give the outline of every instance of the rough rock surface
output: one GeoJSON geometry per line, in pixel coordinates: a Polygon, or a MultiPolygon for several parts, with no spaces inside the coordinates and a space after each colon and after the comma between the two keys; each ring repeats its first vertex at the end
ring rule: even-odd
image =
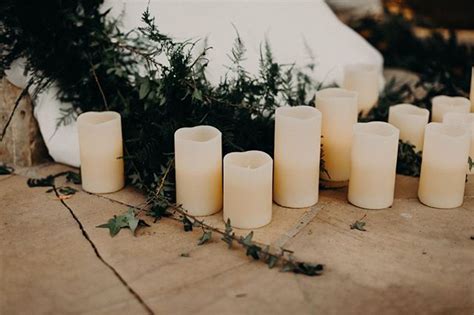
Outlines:
{"type": "MultiPolygon", "coordinates": [[[[22,98],[5,135],[5,138],[0,143],[0,162],[6,163],[10,163],[21,166],[31,166],[45,161],[48,157],[46,147],[39,131],[37,123],[33,115],[32,103],[30,97],[27,96],[22,98]]],[[[2,131],[14,107],[15,102],[22,90],[10,83],[4,78],[0,80],[0,132],[2,131]]]]}

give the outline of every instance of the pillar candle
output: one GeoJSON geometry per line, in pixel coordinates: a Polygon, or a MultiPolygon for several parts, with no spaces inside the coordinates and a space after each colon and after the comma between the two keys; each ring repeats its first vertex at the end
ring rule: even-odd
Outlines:
{"type": "Polygon", "coordinates": [[[474,112],[474,67],[473,65],[471,72],[471,80],[470,93],[471,111],[472,112],[474,112]]]}
{"type": "Polygon", "coordinates": [[[358,92],[358,108],[359,112],[367,113],[377,102],[379,95],[379,75],[378,66],[371,64],[351,64],[344,67],[344,71],[343,88],[353,91],[358,92]]]}
{"type": "Polygon", "coordinates": [[[357,93],[343,89],[337,88],[330,88],[321,90],[316,93],[316,108],[322,113],[322,148],[324,156],[322,158],[325,162],[325,167],[329,175],[323,172],[321,175],[324,180],[340,182],[349,180],[350,171],[350,160],[353,126],[357,121],[358,116],[357,103],[357,93]]]}
{"type": "Polygon", "coordinates": [[[389,207],[393,204],[394,194],[399,134],[399,130],[390,124],[383,122],[370,122],[368,123],[359,123],[354,126],[354,133],[351,154],[351,173],[349,182],[348,199],[351,203],[359,207],[369,209],[380,209],[389,207]]]}
{"type": "Polygon", "coordinates": [[[116,112],[107,111],[105,112],[87,112],[80,115],[77,120],[80,153],[82,186],[84,190],[94,193],[110,193],[122,189],[124,185],[124,173],[123,150],[121,123],[121,118],[120,114],[116,112]]]}
{"type": "Polygon", "coordinates": [[[320,149],[321,139],[321,114],[316,108],[308,106],[297,106],[293,107],[281,107],[276,110],[275,123],[274,173],[274,198],[275,202],[285,207],[297,208],[308,207],[316,204],[318,200],[319,184],[320,149]]]}
{"type": "Polygon", "coordinates": [[[190,128],[180,128],[175,133],[175,162],[176,184],[176,197],[177,203],[182,205],[190,214],[198,216],[204,216],[214,214],[222,209],[222,145],[221,132],[214,127],[202,125],[190,128]]]}
{"type": "Polygon", "coordinates": [[[246,152],[236,152],[227,154],[224,158],[224,206],[223,215],[224,221],[230,220],[233,227],[245,229],[252,229],[261,227],[270,223],[272,216],[272,178],[273,162],[271,157],[266,153],[259,151],[248,151],[246,152]]]}
{"type": "Polygon", "coordinates": [[[466,163],[468,158],[470,142],[470,131],[463,126],[457,126],[438,123],[431,123],[426,126],[420,178],[418,193],[419,198],[422,203],[431,207],[440,208],[454,208],[462,205],[464,193],[466,176],[466,163]]]}
{"type": "Polygon", "coordinates": [[[415,146],[415,151],[422,151],[423,145],[425,127],[429,119],[429,110],[409,104],[400,104],[389,107],[389,117],[388,122],[400,130],[400,140],[407,142],[415,146]]]}
{"type": "MultiPolygon", "coordinates": [[[[453,112],[444,114],[443,123],[453,125],[464,126],[471,131],[471,138],[469,156],[474,162],[474,113],[451,113],[453,112]]],[[[467,164],[467,174],[474,174],[474,168],[469,171],[469,164],[467,164]]]]}
{"type": "Polygon", "coordinates": [[[454,112],[469,113],[471,109],[470,101],[466,98],[462,97],[453,97],[442,95],[432,98],[432,122],[442,122],[444,114],[448,112],[454,112]]]}

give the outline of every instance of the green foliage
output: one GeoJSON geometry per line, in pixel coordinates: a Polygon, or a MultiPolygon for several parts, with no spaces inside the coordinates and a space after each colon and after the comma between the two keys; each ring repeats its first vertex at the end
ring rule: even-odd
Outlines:
{"type": "Polygon", "coordinates": [[[399,141],[398,151],[397,168],[397,173],[403,175],[416,176],[416,177],[420,176],[421,171],[422,151],[415,151],[415,146],[407,142],[399,141]]]}
{"type": "Polygon", "coordinates": [[[136,231],[139,226],[148,226],[145,221],[138,219],[134,210],[135,209],[128,209],[128,211],[118,216],[114,216],[113,218],[109,219],[107,223],[96,226],[99,228],[108,228],[111,236],[113,237],[119,233],[121,229],[125,228],[129,228],[134,236],[136,231]]]}
{"type": "MultiPolygon", "coordinates": [[[[74,2],[50,1],[46,4],[8,0],[0,6],[3,27],[0,31],[0,43],[6,48],[0,57],[1,69],[8,68],[13,60],[21,56],[27,57],[27,70],[32,72],[34,81],[40,84],[40,88],[53,81],[58,87],[60,100],[72,103],[73,108],[63,110],[63,116],[58,122],[59,128],[82,111],[110,109],[121,112],[125,147],[126,172],[131,183],[146,191],[155,191],[173,154],[173,134],[180,127],[204,124],[213,125],[223,132],[224,152],[258,149],[273,154],[274,111],[278,106],[289,105],[310,104],[315,90],[319,89],[321,84],[312,81],[309,74],[314,68],[314,63],[301,70],[290,65],[286,67],[275,62],[268,42],[262,45],[259,76],[252,76],[241,66],[245,56],[245,44],[236,31],[235,44],[229,56],[229,72],[215,88],[206,80],[204,72],[207,65],[206,48],[195,58],[193,52],[196,42],[176,41],[163,34],[157,27],[148,10],[143,13],[143,26],[128,33],[121,32],[116,21],[97,11],[100,1],[94,2],[83,0],[74,2]]],[[[173,198],[174,176],[170,176],[170,181],[163,193],[169,198],[173,198]]]]}
{"type": "Polygon", "coordinates": [[[431,109],[431,100],[434,96],[442,94],[449,95],[468,95],[470,84],[471,67],[474,63],[474,47],[458,42],[455,32],[450,32],[447,40],[439,33],[433,30],[429,36],[422,38],[415,34],[415,22],[406,20],[402,15],[392,15],[387,13],[382,19],[369,17],[352,22],[352,27],[362,35],[383,54],[385,65],[389,67],[400,68],[410,70],[416,73],[421,77],[418,86],[427,93],[415,101],[415,105],[431,109]]]}

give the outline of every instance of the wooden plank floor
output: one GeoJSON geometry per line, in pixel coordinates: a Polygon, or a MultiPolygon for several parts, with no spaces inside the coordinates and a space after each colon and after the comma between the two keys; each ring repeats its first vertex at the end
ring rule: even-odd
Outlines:
{"type": "MultiPolygon", "coordinates": [[[[469,178],[464,207],[450,210],[433,209],[421,205],[416,198],[417,179],[397,176],[396,200],[392,208],[376,211],[359,209],[347,203],[345,189],[322,191],[319,204],[311,209],[286,209],[275,206],[273,223],[256,231],[255,238],[259,241],[281,245],[295,251],[297,258],[326,264],[326,271],[321,277],[307,277],[270,270],[263,264],[251,261],[240,250],[228,250],[224,243],[216,240],[204,246],[196,246],[200,231],[184,233],[180,224],[166,219],[140,231],[135,238],[126,229],[112,239],[106,230],[95,228],[113,215],[125,211],[126,207],[106,199],[79,192],[66,202],[72,213],[42,188],[27,188],[25,175],[43,176],[63,170],[64,166],[54,164],[21,170],[19,175],[0,177],[0,314],[62,314],[66,313],[111,314],[147,314],[147,307],[157,314],[399,314],[474,314],[474,227],[474,178],[469,178]],[[367,232],[352,230],[348,226],[365,215],[367,232]],[[181,253],[188,253],[190,257],[182,257],[181,253]]],[[[136,205],[143,203],[143,196],[131,187],[105,197],[136,205]]],[[[211,224],[222,227],[221,213],[205,219],[211,224]]]]}

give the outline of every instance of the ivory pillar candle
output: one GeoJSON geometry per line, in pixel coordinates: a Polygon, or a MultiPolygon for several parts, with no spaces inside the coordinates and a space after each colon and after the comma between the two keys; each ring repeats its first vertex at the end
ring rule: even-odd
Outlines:
{"type": "MultiPolygon", "coordinates": [[[[451,125],[463,126],[471,131],[471,138],[469,156],[474,162],[474,113],[446,113],[444,116],[443,123],[451,125]]],[[[467,163],[467,174],[474,174],[474,168],[469,171],[469,166],[467,163]]]]}
{"type": "Polygon", "coordinates": [[[105,112],[87,112],[80,115],[77,120],[80,153],[82,186],[84,190],[94,193],[110,193],[122,189],[124,185],[124,173],[123,150],[121,123],[120,113],[107,111],[105,112]]]}
{"type": "Polygon", "coordinates": [[[190,214],[198,216],[204,216],[213,214],[221,210],[222,206],[222,145],[221,132],[215,127],[202,125],[190,128],[180,128],[175,133],[175,162],[176,184],[176,197],[177,203],[182,205],[190,214]]]}
{"type": "Polygon", "coordinates": [[[357,103],[357,93],[343,89],[337,88],[330,88],[321,90],[316,93],[316,108],[322,113],[322,148],[324,155],[325,167],[330,176],[323,172],[321,175],[323,179],[330,181],[348,181],[350,174],[350,162],[351,146],[353,131],[353,126],[357,121],[358,116],[357,103]]]}
{"type": "Polygon", "coordinates": [[[462,97],[453,97],[442,95],[432,98],[432,122],[442,122],[444,114],[448,112],[454,112],[469,113],[471,109],[471,105],[470,101],[466,98],[462,97]]]}
{"type": "Polygon", "coordinates": [[[317,203],[319,190],[319,175],[321,132],[321,114],[316,108],[308,106],[296,106],[294,107],[281,107],[276,110],[275,123],[274,175],[274,199],[276,203],[286,207],[297,208],[308,207],[317,203]]]}
{"type": "Polygon", "coordinates": [[[358,92],[358,108],[359,112],[367,113],[377,102],[379,95],[379,75],[378,66],[371,64],[352,64],[344,66],[344,71],[343,88],[353,91],[358,92]]]}
{"type": "Polygon", "coordinates": [[[464,195],[466,175],[466,165],[468,158],[471,134],[469,130],[462,126],[456,126],[438,123],[431,123],[426,126],[420,178],[418,193],[418,197],[422,203],[428,206],[438,208],[454,208],[462,205],[464,195]]]}
{"type": "Polygon", "coordinates": [[[429,110],[409,104],[400,104],[389,107],[389,115],[388,122],[400,130],[400,140],[407,142],[415,146],[415,151],[422,151],[424,138],[424,131],[429,119],[429,110]]]}
{"type": "Polygon", "coordinates": [[[359,123],[354,126],[354,133],[351,154],[351,173],[349,183],[348,198],[349,202],[359,207],[369,209],[380,209],[389,207],[393,204],[395,185],[396,169],[399,135],[399,130],[390,124],[383,122],[371,122],[367,123],[359,123]]]}
{"type": "Polygon", "coordinates": [[[271,157],[266,153],[259,151],[249,151],[245,152],[236,152],[227,154],[224,158],[224,206],[223,215],[224,221],[230,220],[233,227],[245,229],[259,228],[270,223],[272,216],[272,180],[273,162],[271,157]]]}

